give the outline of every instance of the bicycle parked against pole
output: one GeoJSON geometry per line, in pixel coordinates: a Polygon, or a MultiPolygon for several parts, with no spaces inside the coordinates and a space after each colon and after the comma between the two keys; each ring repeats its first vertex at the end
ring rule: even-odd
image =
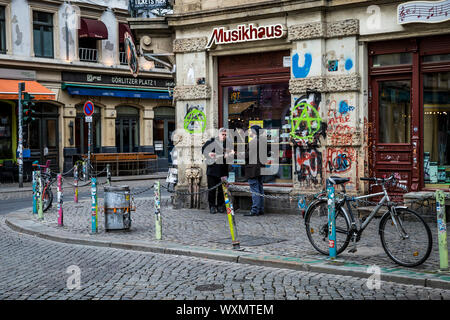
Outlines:
{"type": "MultiPolygon", "coordinates": [[[[352,241],[354,246],[348,251],[352,253],[357,251],[356,243],[361,239],[362,234],[382,206],[386,206],[388,210],[382,217],[379,224],[379,234],[383,248],[389,258],[398,264],[407,267],[415,267],[426,261],[432,251],[432,235],[429,227],[422,217],[416,212],[404,206],[399,206],[391,202],[385,186],[399,187],[405,189],[406,187],[400,184],[393,174],[388,178],[361,178],[362,181],[374,182],[373,186],[381,186],[382,192],[374,193],[357,197],[346,196],[344,183],[348,182],[350,178],[330,177],[329,181],[333,184],[342,186],[343,194],[336,197],[335,208],[335,218],[337,255],[342,253],[352,241]],[[359,223],[359,227],[351,208],[350,204],[358,200],[382,196],[381,200],[377,202],[375,207],[365,221],[359,223]]],[[[322,196],[311,203],[305,212],[305,225],[308,238],[314,248],[324,255],[329,255],[328,228],[328,199],[322,196]]]]}
{"type": "Polygon", "coordinates": [[[37,161],[33,162],[32,166],[39,168],[40,171],[41,169],[41,176],[43,189],[41,197],[42,197],[43,208],[43,212],[47,211],[51,206],[52,204],[53,198],[53,194],[51,188],[52,184],[56,181],[56,178],[52,177],[51,171],[50,168],[50,160],[48,160],[46,164],[47,165],[39,165],[37,161]]]}

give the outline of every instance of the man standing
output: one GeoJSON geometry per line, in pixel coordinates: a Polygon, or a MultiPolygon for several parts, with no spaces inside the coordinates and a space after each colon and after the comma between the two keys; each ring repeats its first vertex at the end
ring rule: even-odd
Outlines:
{"type": "MultiPolygon", "coordinates": [[[[221,128],[219,131],[219,136],[212,138],[205,143],[202,148],[202,152],[206,158],[207,168],[207,181],[208,189],[210,189],[220,183],[221,183],[221,177],[228,176],[228,165],[226,161],[227,158],[235,154],[234,149],[229,152],[224,152],[226,149],[226,144],[227,132],[225,128],[221,128]]],[[[221,186],[208,192],[208,201],[211,215],[218,212],[223,213],[225,212],[225,204],[222,186],[221,186]]]]}
{"type": "Polygon", "coordinates": [[[245,166],[244,168],[245,172],[245,177],[248,181],[252,195],[252,205],[250,213],[243,214],[247,216],[256,216],[264,214],[264,200],[263,177],[261,174],[261,168],[264,167],[263,159],[260,158],[260,151],[259,149],[261,145],[265,145],[263,141],[259,141],[264,138],[260,134],[260,127],[256,125],[252,125],[249,131],[249,141],[246,147],[245,166]]]}

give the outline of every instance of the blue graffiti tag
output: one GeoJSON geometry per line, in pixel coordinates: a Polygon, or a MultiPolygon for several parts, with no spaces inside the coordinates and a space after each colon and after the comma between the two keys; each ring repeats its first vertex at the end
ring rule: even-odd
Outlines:
{"type": "Polygon", "coordinates": [[[304,78],[309,74],[312,62],[312,56],[309,52],[304,54],[305,61],[303,66],[299,68],[298,62],[299,64],[299,57],[298,53],[297,53],[293,55],[292,60],[292,70],[295,77],[296,78],[304,78]]]}
{"type": "Polygon", "coordinates": [[[348,70],[352,69],[353,65],[353,63],[352,59],[348,58],[345,62],[345,68],[348,72],[348,70]]]}
{"type": "Polygon", "coordinates": [[[343,115],[350,111],[354,110],[354,108],[353,106],[349,106],[347,102],[345,101],[340,101],[339,106],[339,113],[343,114],[343,115]]]}

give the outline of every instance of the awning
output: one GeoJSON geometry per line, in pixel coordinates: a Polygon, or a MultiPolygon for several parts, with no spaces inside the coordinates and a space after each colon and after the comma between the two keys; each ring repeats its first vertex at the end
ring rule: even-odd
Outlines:
{"type": "Polygon", "coordinates": [[[8,79],[0,79],[0,99],[14,100],[18,100],[18,85],[21,81],[25,83],[25,89],[24,91],[34,96],[36,100],[56,100],[56,95],[54,92],[35,81],[12,80],[8,79]]]}
{"type": "Polygon", "coordinates": [[[109,87],[99,86],[84,86],[68,84],[63,84],[63,89],[67,89],[68,93],[72,95],[95,96],[122,97],[130,98],[151,99],[170,100],[172,99],[167,89],[146,89],[124,88],[109,87]]]}
{"type": "Polygon", "coordinates": [[[123,23],[119,23],[119,43],[124,43],[124,33],[127,32],[133,37],[133,34],[128,24],[123,23]]]}
{"type": "Polygon", "coordinates": [[[79,38],[83,38],[104,39],[108,39],[108,33],[107,28],[103,22],[99,20],[89,19],[85,18],[81,18],[80,21],[79,38]]]}

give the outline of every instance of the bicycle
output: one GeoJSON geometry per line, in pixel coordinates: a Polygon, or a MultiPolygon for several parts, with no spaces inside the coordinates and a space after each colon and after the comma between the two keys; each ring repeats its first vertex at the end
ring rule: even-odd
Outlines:
{"type": "Polygon", "coordinates": [[[41,177],[43,186],[42,193],[43,212],[45,212],[51,207],[53,199],[53,193],[51,189],[52,184],[56,181],[56,178],[53,178],[50,169],[50,160],[48,160],[46,164],[47,165],[39,165],[36,160],[32,165],[32,166],[37,167],[41,170],[41,177]]]}
{"type": "MultiPolygon", "coordinates": [[[[335,207],[336,249],[338,254],[342,253],[352,241],[354,247],[348,251],[352,253],[357,251],[356,243],[360,240],[363,232],[383,205],[389,209],[382,217],[379,224],[379,234],[384,251],[395,263],[407,267],[414,267],[423,263],[430,255],[432,248],[432,236],[429,226],[419,214],[405,206],[397,206],[391,202],[385,186],[389,184],[405,189],[406,187],[400,184],[393,174],[388,178],[361,178],[362,181],[376,182],[372,186],[381,186],[383,191],[357,197],[346,196],[344,183],[348,182],[350,178],[330,177],[329,182],[333,184],[342,186],[343,194],[336,198],[335,207]],[[350,202],[355,202],[359,200],[379,196],[383,196],[369,215],[362,223],[358,218],[359,226],[358,226],[350,206],[350,202]]],[[[329,255],[328,228],[328,199],[323,196],[311,202],[305,213],[305,225],[308,238],[313,247],[319,252],[325,255],[329,255]]]]}

